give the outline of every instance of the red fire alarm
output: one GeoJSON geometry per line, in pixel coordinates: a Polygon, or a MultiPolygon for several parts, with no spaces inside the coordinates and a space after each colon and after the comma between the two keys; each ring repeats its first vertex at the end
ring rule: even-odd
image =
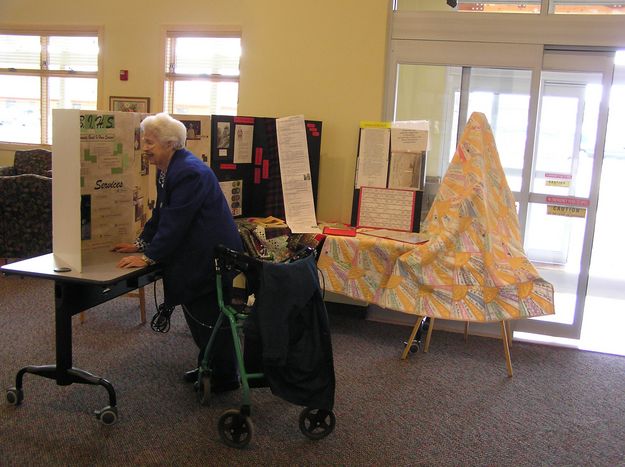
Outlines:
{"type": "Polygon", "coordinates": [[[120,70],[120,80],[123,81],[127,81],[128,79],[128,70],[120,70]]]}

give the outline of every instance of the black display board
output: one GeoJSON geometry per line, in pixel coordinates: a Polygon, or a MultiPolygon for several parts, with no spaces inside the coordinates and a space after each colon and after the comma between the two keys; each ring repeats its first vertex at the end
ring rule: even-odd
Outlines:
{"type": "MultiPolygon", "coordinates": [[[[210,165],[220,181],[242,180],[242,213],[239,217],[262,217],[273,216],[281,219],[285,219],[278,152],[276,125],[276,118],[264,117],[226,116],[215,115],[211,117],[211,150],[210,165]],[[237,130],[240,125],[253,126],[252,159],[250,163],[238,163],[234,162],[235,141],[237,130]]],[[[320,158],[321,136],[322,122],[306,120],[305,124],[314,203],[316,207],[320,158]]]]}
{"type": "MultiPolygon", "coordinates": [[[[415,202],[413,216],[414,221],[412,232],[420,232],[420,222],[423,199],[423,189],[415,191],[415,202]]],[[[351,219],[351,225],[357,228],[358,218],[360,195],[360,190],[357,186],[357,179],[358,175],[356,171],[354,181],[354,188],[352,204],[351,219]]],[[[421,187],[425,187],[425,176],[426,162],[425,151],[421,160],[421,187]]],[[[358,154],[360,154],[360,148],[362,131],[362,127],[359,132],[358,154]]],[[[388,181],[389,172],[387,166],[386,181],[388,187],[388,181]]],[[[358,171],[358,162],[357,160],[356,167],[358,171]]],[[[391,155],[389,152],[389,162],[391,155]]]]}

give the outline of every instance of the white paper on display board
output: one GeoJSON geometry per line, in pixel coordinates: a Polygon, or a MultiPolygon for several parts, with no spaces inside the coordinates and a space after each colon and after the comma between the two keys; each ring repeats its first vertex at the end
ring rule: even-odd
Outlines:
{"type": "Polygon", "coordinates": [[[245,124],[235,124],[234,150],[233,163],[237,164],[244,163],[252,163],[252,150],[253,132],[254,128],[253,125],[245,124]]]}
{"type": "Polygon", "coordinates": [[[386,187],[390,141],[390,130],[387,128],[360,128],[360,138],[357,172],[355,187],[358,190],[361,186],[382,187],[386,187]]]}
{"type": "Polygon", "coordinates": [[[278,149],[286,222],[293,233],[321,233],[317,223],[314,205],[310,167],[305,124],[303,116],[293,116],[276,119],[278,149]]]}
{"type": "Polygon", "coordinates": [[[397,121],[391,123],[391,151],[408,152],[416,152],[429,151],[429,133],[430,129],[428,120],[416,120],[412,121],[397,121]]]}
{"type": "Polygon", "coordinates": [[[227,181],[219,182],[220,186],[225,197],[232,214],[234,217],[242,215],[243,184],[242,180],[235,180],[231,181],[227,181]]]}
{"type": "Polygon", "coordinates": [[[358,210],[357,226],[389,229],[405,231],[412,231],[414,223],[415,191],[391,189],[372,187],[361,187],[358,210]]]}

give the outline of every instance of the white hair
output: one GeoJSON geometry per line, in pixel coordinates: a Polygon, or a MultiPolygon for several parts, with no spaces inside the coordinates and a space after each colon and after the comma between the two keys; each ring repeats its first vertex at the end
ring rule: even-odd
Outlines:
{"type": "Polygon", "coordinates": [[[175,119],[166,113],[162,112],[145,118],[141,123],[141,129],[142,133],[149,132],[153,134],[160,143],[166,143],[171,142],[175,150],[185,147],[186,137],[186,128],[183,123],[175,119]]]}

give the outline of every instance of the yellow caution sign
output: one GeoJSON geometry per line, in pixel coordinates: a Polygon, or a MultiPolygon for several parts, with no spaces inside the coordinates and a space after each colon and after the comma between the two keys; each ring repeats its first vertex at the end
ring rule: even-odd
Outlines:
{"type": "Polygon", "coordinates": [[[570,183],[571,184],[570,180],[546,180],[545,184],[548,186],[566,187],[570,187],[570,183]]]}
{"type": "Polygon", "coordinates": [[[553,215],[569,217],[586,218],[586,208],[570,206],[547,205],[547,215],[553,215]]]}

